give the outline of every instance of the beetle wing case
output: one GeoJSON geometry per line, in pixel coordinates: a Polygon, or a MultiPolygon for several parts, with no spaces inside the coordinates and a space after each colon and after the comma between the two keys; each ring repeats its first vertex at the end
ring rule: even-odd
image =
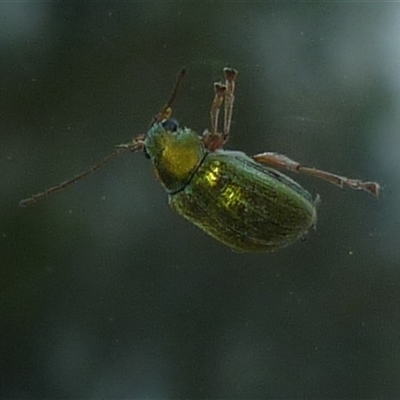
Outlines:
{"type": "Polygon", "coordinates": [[[257,163],[242,152],[220,150],[207,155],[190,181],[183,190],[170,196],[170,205],[178,213],[215,238],[237,251],[244,252],[267,252],[277,250],[288,245],[306,234],[309,228],[316,224],[316,209],[311,195],[297,183],[288,177],[271,168],[266,167],[257,163]]]}

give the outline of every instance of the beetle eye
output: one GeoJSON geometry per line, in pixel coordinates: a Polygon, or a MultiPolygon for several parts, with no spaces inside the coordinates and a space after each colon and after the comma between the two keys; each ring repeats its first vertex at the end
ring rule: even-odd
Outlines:
{"type": "Polygon", "coordinates": [[[162,122],[162,125],[166,130],[174,132],[177,131],[178,127],[178,122],[174,119],[167,119],[162,122]]]}

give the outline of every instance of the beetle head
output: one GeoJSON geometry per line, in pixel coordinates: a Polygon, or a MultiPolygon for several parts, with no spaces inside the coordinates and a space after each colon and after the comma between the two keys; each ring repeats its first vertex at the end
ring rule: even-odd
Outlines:
{"type": "Polygon", "coordinates": [[[173,193],[182,189],[189,182],[192,175],[201,163],[206,151],[200,138],[195,132],[188,128],[181,128],[176,120],[172,119],[166,119],[162,121],[155,123],[148,132],[144,143],[146,150],[156,169],[162,183],[169,193],[173,193]]]}

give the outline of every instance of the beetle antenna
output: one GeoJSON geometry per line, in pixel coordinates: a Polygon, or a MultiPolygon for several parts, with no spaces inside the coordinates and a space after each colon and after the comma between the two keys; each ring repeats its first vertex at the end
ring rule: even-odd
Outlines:
{"type": "Polygon", "coordinates": [[[179,72],[176,78],[176,80],[169,98],[165,105],[164,106],[161,110],[153,119],[151,123],[152,126],[155,122],[159,122],[170,117],[172,113],[172,109],[171,106],[176,97],[180,84],[186,74],[186,69],[182,68],[179,72]]]}
{"type": "Polygon", "coordinates": [[[142,136],[138,136],[140,137],[134,139],[129,143],[117,146],[118,148],[112,153],[99,162],[97,163],[87,170],[77,175],[71,179],[67,180],[49,188],[42,192],[35,194],[28,198],[24,199],[20,201],[19,206],[26,207],[38,202],[43,199],[52,194],[60,192],[66,188],[70,186],[76,182],[81,180],[99,169],[120,155],[125,153],[129,151],[133,152],[139,150],[143,148],[143,143],[142,136]]]}

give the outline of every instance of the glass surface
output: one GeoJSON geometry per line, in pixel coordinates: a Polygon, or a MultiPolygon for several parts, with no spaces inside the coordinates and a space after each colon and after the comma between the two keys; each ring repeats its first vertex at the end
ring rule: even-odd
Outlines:
{"type": "Polygon", "coordinates": [[[0,267],[0,392],[2,398],[169,399],[185,398],[334,399],[398,398],[400,361],[400,182],[400,3],[173,2],[106,3],[12,2],[0,3],[0,267]],[[226,148],[252,154],[276,150],[304,164],[354,178],[379,181],[383,188],[380,200],[365,193],[340,188],[309,177],[292,176],[312,193],[321,195],[317,228],[304,240],[274,254],[238,254],[214,240],[169,210],[166,194],[155,177],[152,166],[142,153],[124,155],[83,181],[29,208],[18,208],[18,201],[85,170],[134,136],[146,132],[152,119],[167,99],[178,71],[185,66],[188,72],[174,105],[174,118],[201,133],[208,128],[214,81],[220,81],[225,65],[239,69],[231,138],[226,148]]]}

